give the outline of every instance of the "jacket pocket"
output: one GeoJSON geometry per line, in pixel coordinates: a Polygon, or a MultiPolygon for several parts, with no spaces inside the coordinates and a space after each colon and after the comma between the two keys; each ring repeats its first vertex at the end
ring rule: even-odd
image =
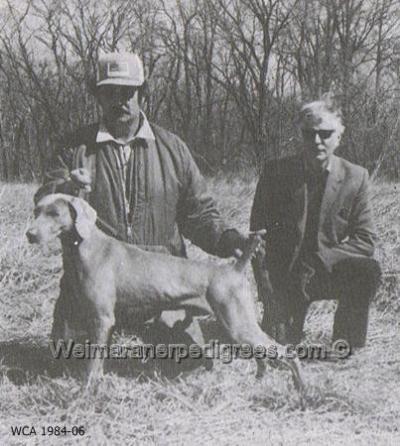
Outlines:
{"type": "Polygon", "coordinates": [[[347,219],[342,216],[339,211],[339,213],[335,216],[334,221],[334,228],[333,228],[336,233],[337,239],[340,244],[347,236],[348,234],[348,229],[349,223],[347,219]]]}

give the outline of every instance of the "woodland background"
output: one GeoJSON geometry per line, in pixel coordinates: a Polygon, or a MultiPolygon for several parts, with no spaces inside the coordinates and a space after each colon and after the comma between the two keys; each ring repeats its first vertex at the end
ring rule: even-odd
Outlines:
{"type": "Polygon", "coordinates": [[[144,109],[150,119],[175,132],[187,142],[204,173],[212,174],[246,168],[259,170],[263,160],[293,152],[299,148],[298,132],[294,124],[298,108],[302,101],[314,99],[333,87],[341,107],[346,130],[339,154],[368,168],[372,174],[399,179],[400,107],[400,47],[399,40],[400,0],[67,0],[0,0],[0,179],[4,181],[40,181],[56,148],[62,143],[63,135],[97,119],[99,111],[92,93],[98,51],[135,51],[143,58],[149,87],[144,109]]]}

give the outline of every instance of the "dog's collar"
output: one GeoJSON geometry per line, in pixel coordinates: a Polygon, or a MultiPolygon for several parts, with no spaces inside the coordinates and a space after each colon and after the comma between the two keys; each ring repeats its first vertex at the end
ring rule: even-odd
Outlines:
{"type": "Polygon", "coordinates": [[[67,244],[69,245],[78,246],[83,240],[76,229],[74,227],[72,230],[67,233],[62,234],[60,238],[62,242],[67,244]]]}

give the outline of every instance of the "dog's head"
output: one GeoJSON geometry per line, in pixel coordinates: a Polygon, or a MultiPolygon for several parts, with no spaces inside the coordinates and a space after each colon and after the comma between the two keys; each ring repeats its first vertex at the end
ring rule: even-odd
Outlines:
{"type": "Polygon", "coordinates": [[[83,240],[88,238],[95,224],[97,216],[96,212],[85,200],[65,194],[51,194],[42,198],[37,204],[34,211],[35,219],[26,234],[30,243],[36,243],[45,244],[61,235],[75,230],[83,240]]]}

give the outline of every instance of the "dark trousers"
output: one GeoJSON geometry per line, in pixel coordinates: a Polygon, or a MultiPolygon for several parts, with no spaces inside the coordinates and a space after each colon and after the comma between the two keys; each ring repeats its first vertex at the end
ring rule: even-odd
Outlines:
{"type": "Polygon", "coordinates": [[[282,343],[300,343],[303,333],[303,328],[308,306],[312,301],[324,299],[338,299],[338,305],[334,320],[333,335],[333,341],[337,339],[345,339],[354,348],[365,346],[368,323],[369,304],[376,293],[380,280],[381,270],[377,261],[369,258],[349,258],[336,264],[331,273],[327,271],[323,264],[317,261],[313,263],[310,270],[313,271],[313,275],[307,279],[307,272],[301,266],[294,274],[284,293],[275,291],[268,298],[264,310],[263,329],[282,343]]]}

